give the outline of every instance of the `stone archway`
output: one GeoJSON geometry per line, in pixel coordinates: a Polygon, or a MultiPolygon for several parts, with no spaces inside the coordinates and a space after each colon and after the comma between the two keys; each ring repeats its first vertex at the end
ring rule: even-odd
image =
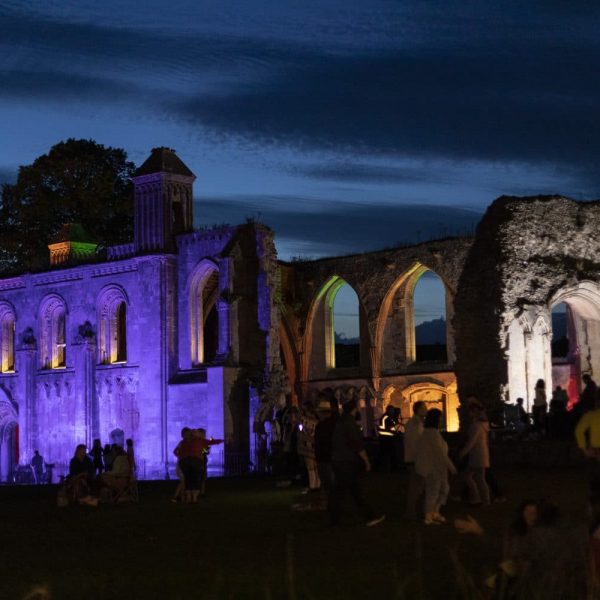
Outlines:
{"type": "Polygon", "coordinates": [[[4,390],[0,389],[0,481],[5,482],[9,480],[13,472],[19,461],[19,452],[18,417],[16,408],[13,403],[4,390]]]}
{"type": "Polygon", "coordinates": [[[412,416],[414,403],[419,401],[425,402],[428,409],[437,408],[443,412],[443,424],[447,430],[454,431],[458,429],[458,422],[456,416],[456,409],[458,405],[455,382],[448,387],[432,381],[424,381],[411,384],[405,387],[394,384],[387,385],[382,394],[383,402],[383,411],[390,404],[399,409],[402,422],[404,423],[412,416]]]}
{"type": "Polygon", "coordinates": [[[597,382],[600,377],[600,285],[590,281],[583,281],[576,285],[561,290],[553,296],[549,306],[550,310],[561,303],[566,304],[568,308],[569,324],[569,342],[570,346],[568,359],[559,364],[553,364],[551,373],[552,389],[558,384],[568,391],[570,405],[575,403],[581,390],[581,376],[586,373],[590,374],[597,382]]]}

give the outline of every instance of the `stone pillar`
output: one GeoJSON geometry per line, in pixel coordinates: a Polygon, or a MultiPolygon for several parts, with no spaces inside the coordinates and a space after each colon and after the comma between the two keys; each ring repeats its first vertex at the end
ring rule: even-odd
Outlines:
{"type": "Polygon", "coordinates": [[[230,337],[230,306],[228,302],[220,297],[216,300],[216,305],[218,316],[218,347],[217,354],[220,360],[228,359],[231,346],[230,337]]]}
{"type": "Polygon", "coordinates": [[[38,436],[37,403],[35,377],[36,372],[37,352],[35,342],[23,344],[21,348],[17,350],[17,360],[16,369],[20,377],[20,397],[23,403],[19,408],[19,436],[20,454],[23,462],[28,462],[33,454],[33,449],[38,447],[38,436]]]}
{"type": "Polygon", "coordinates": [[[75,373],[75,394],[81,398],[81,404],[77,402],[82,414],[75,415],[75,419],[84,426],[86,443],[90,448],[94,439],[100,437],[99,412],[95,381],[96,353],[96,339],[95,335],[85,336],[79,335],[73,345],[74,349],[75,373]]]}

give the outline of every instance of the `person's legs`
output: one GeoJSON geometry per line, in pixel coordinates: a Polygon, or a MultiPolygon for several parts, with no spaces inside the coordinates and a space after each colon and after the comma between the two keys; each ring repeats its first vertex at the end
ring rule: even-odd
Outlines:
{"type": "Polygon", "coordinates": [[[351,475],[349,481],[349,492],[355,503],[361,516],[365,521],[369,521],[374,518],[375,514],[372,508],[365,500],[362,494],[362,491],[360,486],[359,473],[358,467],[352,465],[351,475]]]}
{"type": "Polygon", "coordinates": [[[447,477],[439,478],[438,493],[433,514],[433,518],[439,522],[444,522],[447,520],[441,515],[440,511],[441,507],[445,505],[447,501],[449,490],[449,485],[447,477]]]}
{"type": "Polygon", "coordinates": [[[329,496],[328,508],[330,517],[330,521],[332,525],[337,525],[339,522],[343,500],[348,488],[350,479],[349,471],[345,463],[335,463],[332,465],[334,476],[333,486],[329,496]]]}
{"type": "Polygon", "coordinates": [[[178,461],[176,468],[176,474],[179,479],[179,481],[175,490],[172,500],[173,502],[182,501],[185,490],[185,481],[183,472],[178,461]]]}
{"type": "Polygon", "coordinates": [[[438,504],[440,483],[438,478],[433,474],[429,474],[425,479],[425,517],[424,522],[427,524],[431,524],[435,522],[434,518],[438,504]]]}
{"type": "Polygon", "coordinates": [[[315,459],[311,457],[305,457],[305,462],[308,475],[308,486],[310,490],[318,490],[320,487],[320,483],[319,476],[317,470],[317,465],[315,459]]]}
{"type": "Polygon", "coordinates": [[[473,479],[475,483],[477,488],[480,501],[486,504],[490,504],[490,493],[489,488],[486,482],[485,475],[485,468],[478,468],[476,469],[472,469],[473,475],[473,479]]]}
{"type": "Polygon", "coordinates": [[[424,492],[425,486],[424,478],[417,474],[413,463],[407,463],[408,475],[409,475],[406,507],[405,514],[405,518],[412,520],[415,520],[422,509],[419,505],[424,492]]]}
{"type": "Polygon", "coordinates": [[[330,493],[333,486],[333,472],[331,463],[326,463],[317,463],[317,467],[320,483],[320,491],[318,501],[319,507],[323,509],[327,507],[330,493]]]}
{"type": "Polygon", "coordinates": [[[482,501],[480,495],[479,488],[474,479],[475,469],[469,467],[466,471],[464,481],[468,489],[469,493],[469,504],[478,504],[482,501]]]}
{"type": "Polygon", "coordinates": [[[492,468],[487,468],[485,471],[485,479],[487,484],[490,491],[490,496],[495,499],[503,499],[504,495],[503,491],[494,474],[492,468]]]}

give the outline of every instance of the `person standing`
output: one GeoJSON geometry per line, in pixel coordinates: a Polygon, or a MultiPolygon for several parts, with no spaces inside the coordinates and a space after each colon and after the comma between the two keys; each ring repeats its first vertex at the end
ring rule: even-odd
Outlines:
{"type": "Polygon", "coordinates": [[[449,492],[448,473],[456,474],[456,468],[448,456],[448,447],[441,435],[440,430],[442,412],[438,409],[432,409],[427,412],[424,423],[424,430],[417,443],[415,466],[416,473],[423,477],[425,482],[425,516],[424,523],[428,526],[443,523],[447,520],[440,513],[441,506],[445,504],[449,492]]]}
{"type": "Polygon", "coordinates": [[[376,466],[377,470],[389,462],[390,469],[393,473],[397,470],[396,449],[396,443],[397,421],[395,414],[395,407],[389,403],[384,413],[380,419],[377,429],[379,445],[379,449],[376,466]]]}
{"type": "Polygon", "coordinates": [[[44,459],[40,454],[38,450],[34,450],[34,455],[31,460],[31,465],[34,471],[36,483],[40,484],[44,482],[44,459]]]}
{"type": "Polygon", "coordinates": [[[597,385],[590,375],[586,373],[583,375],[582,380],[585,386],[579,398],[579,401],[575,408],[575,409],[579,416],[589,411],[594,410],[596,402],[597,392],[597,385]]]}
{"type": "Polygon", "coordinates": [[[415,520],[420,512],[418,505],[425,488],[425,481],[415,470],[416,451],[418,442],[424,430],[424,423],[427,412],[427,408],[425,402],[419,401],[414,403],[413,408],[413,414],[405,426],[404,439],[404,460],[408,473],[408,485],[405,518],[409,520],[415,520]]]}
{"type": "Polygon", "coordinates": [[[171,502],[175,503],[184,501],[185,485],[185,481],[183,472],[181,468],[181,458],[180,456],[183,443],[190,440],[192,431],[189,427],[184,427],[181,431],[181,439],[178,443],[173,452],[177,459],[176,466],[176,474],[179,479],[179,481],[172,498],[171,497],[171,502]]]}
{"type": "Polygon", "coordinates": [[[318,418],[310,402],[305,402],[302,407],[302,414],[300,418],[300,423],[298,427],[297,449],[298,455],[304,459],[308,480],[308,492],[315,492],[319,490],[321,484],[320,483],[315,456],[315,430],[318,422],[318,418]]]}
{"type": "Polygon", "coordinates": [[[92,447],[89,454],[92,459],[96,474],[101,475],[104,469],[103,456],[103,451],[100,439],[94,439],[92,447]]]}
{"type": "Polygon", "coordinates": [[[193,431],[193,436],[199,437],[202,450],[201,454],[202,458],[202,469],[200,475],[200,496],[203,497],[206,495],[206,483],[208,475],[208,457],[210,453],[210,448],[214,445],[224,443],[223,439],[206,438],[206,430],[203,428],[199,428],[193,431]]]}
{"type": "Polygon", "coordinates": [[[320,395],[318,400],[317,409],[317,413],[319,420],[315,428],[315,457],[319,478],[321,485],[320,506],[324,508],[327,503],[327,497],[331,492],[333,485],[332,452],[333,433],[339,416],[337,409],[333,410],[331,401],[324,395],[320,395]]]}
{"type": "Polygon", "coordinates": [[[332,443],[332,464],[334,475],[334,483],[329,502],[329,511],[331,524],[335,526],[339,523],[342,505],[345,495],[350,494],[367,526],[373,526],[379,524],[385,519],[385,515],[377,515],[362,496],[359,479],[360,475],[371,470],[371,465],[364,447],[362,433],[356,421],[360,416],[357,403],[355,399],[345,402],[342,408],[342,415],[335,426],[332,443]]]}
{"type": "Polygon", "coordinates": [[[545,382],[543,379],[539,379],[536,384],[535,389],[535,394],[533,408],[533,417],[534,429],[540,436],[544,436],[546,432],[546,416],[548,404],[547,403],[547,397],[546,393],[545,382]]]}
{"type": "Polygon", "coordinates": [[[126,439],[126,455],[129,463],[130,469],[130,474],[133,478],[137,469],[135,458],[133,443],[133,439],[126,439]]]}
{"type": "Polygon", "coordinates": [[[529,416],[523,407],[524,399],[520,396],[516,401],[517,416],[516,429],[517,434],[519,438],[520,438],[527,434],[529,427],[529,416]]]}
{"type": "Polygon", "coordinates": [[[486,505],[490,504],[490,493],[486,478],[486,471],[490,465],[488,432],[489,434],[489,423],[484,409],[474,404],[472,408],[472,417],[467,442],[459,454],[461,458],[468,457],[468,463],[465,478],[465,483],[469,489],[470,503],[474,505],[482,504],[486,505]]]}
{"type": "Polygon", "coordinates": [[[549,425],[548,429],[550,434],[553,439],[564,439],[565,435],[568,416],[567,414],[568,396],[566,391],[560,386],[557,386],[553,392],[549,407],[548,421],[549,425]]]}
{"type": "Polygon", "coordinates": [[[600,486],[600,408],[595,408],[584,413],[577,423],[575,429],[575,437],[578,446],[587,457],[591,459],[591,484],[595,486],[600,486]]]}

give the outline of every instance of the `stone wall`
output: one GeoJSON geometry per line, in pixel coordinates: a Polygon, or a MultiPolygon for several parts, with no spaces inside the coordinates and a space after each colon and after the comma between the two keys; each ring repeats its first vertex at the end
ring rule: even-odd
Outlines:
{"type": "MultiPolygon", "coordinates": [[[[454,323],[457,339],[457,359],[455,367],[461,396],[475,392],[488,406],[503,400],[514,401],[516,393],[531,394],[538,378],[544,378],[549,384],[552,376],[550,352],[551,328],[550,308],[560,301],[566,301],[579,317],[582,332],[588,335],[587,342],[581,335],[577,341],[581,349],[585,343],[589,352],[596,355],[600,339],[597,330],[599,296],[597,288],[600,277],[600,202],[580,202],[557,196],[527,198],[501,197],[492,204],[477,228],[476,237],[463,269],[456,298],[454,323]],[[510,384],[521,367],[521,392],[511,391],[510,384]],[[509,337],[509,329],[515,333],[509,337]]],[[[588,372],[597,361],[588,363],[588,372]]]]}

